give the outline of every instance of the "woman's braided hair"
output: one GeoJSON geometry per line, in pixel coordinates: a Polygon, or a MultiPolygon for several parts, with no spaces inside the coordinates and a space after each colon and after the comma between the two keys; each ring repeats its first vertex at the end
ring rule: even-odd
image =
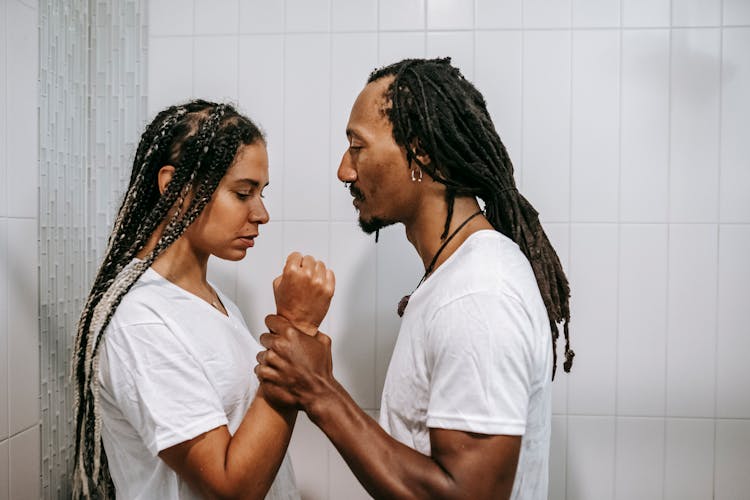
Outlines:
{"type": "Polygon", "coordinates": [[[129,185],[114,223],[103,261],[99,269],[79,321],[73,359],[75,442],[74,498],[115,498],[114,490],[101,440],[101,420],[99,412],[98,355],[104,331],[123,297],[160,254],[179,238],[196,219],[210,200],[218,184],[232,163],[240,146],[265,140],[262,133],[254,123],[240,114],[230,105],[195,100],[183,105],[170,107],[157,115],[143,133],[135,155],[129,185]],[[159,226],[167,222],[154,249],[142,260],[132,261],[159,226]],[[174,174],[162,195],[158,185],[158,172],[165,165],[175,166],[174,174]]]}
{"type": "Polygon", "coordinates": [[[442,238],[447,236],[452,217],[454,201],[457,196],[475,196],[484,200],[486,217],[495,229],[515,241],[531,263],[549,317],[553,343],[553,380],[557,365],[556,342],[559,336],[558,323],[562,322],[565,341],[564,370],[570,372],[574,355],[569,343],[569,285],[561,264],[538,219],[538,213],[516,188],[511,161],[490,117],[483,96],[451,63],[450,58],[437,59],[407,59],[374,71],[369,75],[368,83],[387,77],[394,77],[386,92],[388,105],[384,111],[392,124],[394,141],[405,148],[409,163],[414,162],[437,181],[445,185],[448,210],[442,238]],[[426,153],[431,160],[430,164],[423,164],[417,156],[426,153]]]}

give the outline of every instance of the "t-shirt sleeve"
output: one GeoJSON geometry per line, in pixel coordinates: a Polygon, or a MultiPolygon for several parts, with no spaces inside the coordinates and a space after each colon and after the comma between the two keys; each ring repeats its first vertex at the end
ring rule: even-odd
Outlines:
{"type": "Polygon", "coordinates": [[[140,435],[149,452],[155,456],[162,450],[194,438],[228,422],[221,400],[197,359],[179,341],[173,332],[164,323],[134,325],[108,332],[103,342],[100,363],[100,381],[111,396],[124,417],[140,435]]]}
{"type": "Polygon", "coordinates": [[[440,428],[494,435],[523,435],[525,431],[530,392],[532,363],[528,336],[531,329],[531,323],[528,315],[518,300],[504,293],[476,293],[461,297],[440,308],[428,324],[426,354],[430,380],[430,390],[427,414],[427,427],[440,428]]]}

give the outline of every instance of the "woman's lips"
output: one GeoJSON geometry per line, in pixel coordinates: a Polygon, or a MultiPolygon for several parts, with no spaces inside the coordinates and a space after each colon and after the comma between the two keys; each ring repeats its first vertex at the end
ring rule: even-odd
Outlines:
{"type": "Polygon", "coordinates": [[[247,247],[253,247],[254,245],[254,240],[255,236],[248,236],[246,237],[240,237],[239,240],[243,242],[247,247]]]}

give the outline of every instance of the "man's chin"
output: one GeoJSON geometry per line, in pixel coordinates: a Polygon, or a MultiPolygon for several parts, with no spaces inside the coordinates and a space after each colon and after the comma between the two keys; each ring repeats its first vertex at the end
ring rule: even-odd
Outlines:
{"type": "Polygon", "coordinates": [[[360,217],[359,220],[359,225],[362,230],[367,234],[371,234],[382,228],[386,227],[390,225],[395,224],[395,221],[390,221],[377,218],[374,218],[366,220],[360,217]]]}

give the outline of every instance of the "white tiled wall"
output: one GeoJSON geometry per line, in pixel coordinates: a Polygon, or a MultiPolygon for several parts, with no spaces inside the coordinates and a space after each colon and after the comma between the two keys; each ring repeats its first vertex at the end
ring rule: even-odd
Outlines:
{"type": "Polygon", "coordinates": [[[1,0],[0,5],[0,499],[38,499],[40,492],[39,375],[38,282],[38,110],[37,84],[38,36],[38,8],[35,1],[1,0]]]}
{"type": "MultiPolygon", "coordinates": [[[[337,293],[324,328],[334,339],[335,373],[365,409],[377,413],[383,380],[398,327],[395,305],[421,275],[418,258],[398,227],[385,230],[378,245],[358,231],[348,197],[334,174],[346,143],[343,130],[351,103],[373,67],[409,56],[451,56],[484,94],[496,125],[515,163],[519,185],[539,211],[572,281],[572,344],[577,353],[574,374],[555,380],[550,498],[571,500],[644,499],[743,499],[750,490],[750,368],[750,330],[744,315],[750,296],[750,159],[750,2],[743,0],[311,0],[150,1],[149,113],[191,96],[233,100],[267,130],[271,163],[271,184],[267,198],[272,220],[247,259],[239,264],[212,264],[212,272],[239,304],[256,333],[273,305],[270,284],[288,251],[301,250],[325,259],[337,273],[337,293]]],[[[366,497],[326,439],[302,416],[290,449],[305,499],[366,497]]]]}

